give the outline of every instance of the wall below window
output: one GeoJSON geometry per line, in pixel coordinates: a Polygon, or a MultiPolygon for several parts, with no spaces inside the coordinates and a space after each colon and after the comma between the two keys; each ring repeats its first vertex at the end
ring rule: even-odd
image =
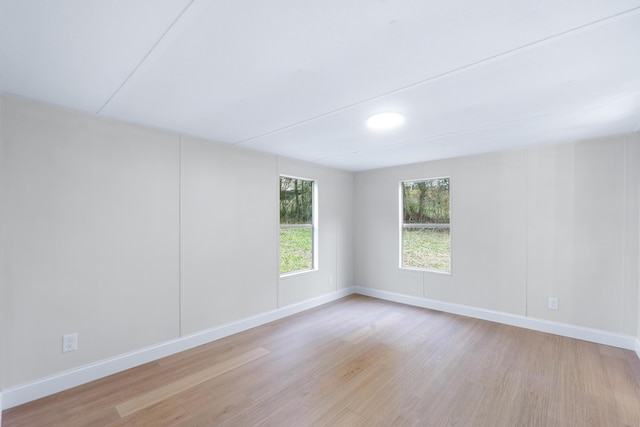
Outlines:
{"type": "Polygon", "coordinates": [[[361,286],[412,296],[634,336],[638,334],[638,273],[640,136],[636,135],[547,146],[437,161],[358,173],[355,178],[356,212],[356,283],[361,286]],[[443,176],[451,176],[452,275],[399,269],[399,181],[443,176]],[[559,297],[559,310],[547,309],[548,297],[559,297]]]}
{"type": "Polygon", "coordinates": [[[11,97],[1,97],[0,116],[2,214],[1,309],[0,391],[8,389],[148,348],[303,302],[353,285],[353,174],[196,138],[92,116],[11,97]],[[300,175],[317,181],[319,188],[319,270],[280,280],[278,270],[279,221],[278,214],[278,178],[281,173],[300,175]],[[63,334],[78,333],[78,352],[61,353],[63,334]]]}

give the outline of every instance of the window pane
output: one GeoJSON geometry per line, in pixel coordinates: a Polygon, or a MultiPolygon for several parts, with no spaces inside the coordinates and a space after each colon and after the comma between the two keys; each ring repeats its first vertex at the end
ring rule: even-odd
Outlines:
{"type": "Polygon", "coordinates": [[[313,228],[280,228],[280,273],[286,273],[303,270],[308,270],[313,268],[313,228]]]}
{"type": "Polygon", "coordinates": [[[434,229],[424,228],[420,229],[414,228],[403,229],[403,267],[420,268],[450,272],[450,230],[447,228],[434,229]]]}
{"type": "Polygon", "coordinates": [[[313,200],[313,181],[310,181],[287,177],[280,177],[280,224],[312,224],[313,218],[313,210],[312,206],[313,200]]]}
{"type": "Polygon", "coordinates": [[[314,269],[314,250],[313,181],[281,176],[280,182],[280,274],[309,270],[314,269]]]}
{"type": "Polygon", "coordinates": [[[403,182],[402,187],[403,196],[402,231],[402,266],[405,267],[451,272],[450,241],[450,205],[449,178],[438,178],[427,180],[403,182]]]}
{"type": "Polygon", "coordinates": [[[440,224],[448,224],[450,221],[449,178],[442,178],[433,180],[403,182],[404,218],[404,223],[425,224],[425,223],[440,224]]]}

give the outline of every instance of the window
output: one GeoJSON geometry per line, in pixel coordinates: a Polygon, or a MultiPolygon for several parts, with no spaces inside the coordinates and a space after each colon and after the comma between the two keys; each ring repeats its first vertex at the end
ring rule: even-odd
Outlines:
{"type": "Polygon", "coordinates": [[[409,268],[422,269],[449,273],[451,269],[450,209],[450,179],[446,177],[423,180],[401,182],[401,201],[402,205],[401,220],[402,243],[401,248],[401,268],[409,268]]]}
{"type": "Polygon", "coordinates": [[[280,274],[284,274],[315,269],[315,250],[314,203],[314,181],[284,176],[280,176],[280,274]]]}

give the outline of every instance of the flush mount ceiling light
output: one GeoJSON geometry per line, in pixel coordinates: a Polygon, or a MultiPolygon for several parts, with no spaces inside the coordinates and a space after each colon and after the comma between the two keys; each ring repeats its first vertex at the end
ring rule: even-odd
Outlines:
{"type": "Polygon", "coordinates": [[[398,113],[394,112],[384,112],[370,116],[367,121],[367,126],[372,129],[379,130],[389,129],[398,126],[404,122],[404,116],[398,113]]]}

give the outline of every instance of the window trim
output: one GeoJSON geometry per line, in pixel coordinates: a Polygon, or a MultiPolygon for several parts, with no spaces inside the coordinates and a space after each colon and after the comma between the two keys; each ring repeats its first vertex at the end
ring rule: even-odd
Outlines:
{"type": "MultiPolygon", "coordinates": [[[[398,268],[401,270],[414,271],[426,273],[431,273],[448,276],[452,276],[454,267],[453,258],[453,243],[452,234],[453,222],[450,212],[449,227],[450,248],[449,253],[449,271],[409,266],[403,266],[404,244],[404,237],[403,232],[405,228],[430,228],[425,226],[411,227],[406,227],[404,221],[404,183],[435,180],[442,179],[449,179],[449,205],[451,211],[451,189],[452,177],[444,175],[426,178],[406,179],[400,180],[398,184],[398,217],[399,221],[398,232],[398,268]]],[[[445,228],[437,224],[433,224],[438,228],[445,228]]]]}
{"type": "MultiPolygon", "coordinates": [[[[280,257],[281,251],[280,242],[280,238],[278,238],[278,271],[280,279],[319,270],[318,243],[318,181],[315,179],[309,178],[286,174],[278,174],[278,185],[281,177],[313,182],[312,189],[312,219],[311,224],[281,224],[279,218],[278,223],[278,236],[281,229],[286,228],[312,228],[312,267],[308,269],[292,271],[283,273],[280,272],[280,257]]],[[[280,199],[278,195],[278,200],[280,203],[280,199]]]]}

